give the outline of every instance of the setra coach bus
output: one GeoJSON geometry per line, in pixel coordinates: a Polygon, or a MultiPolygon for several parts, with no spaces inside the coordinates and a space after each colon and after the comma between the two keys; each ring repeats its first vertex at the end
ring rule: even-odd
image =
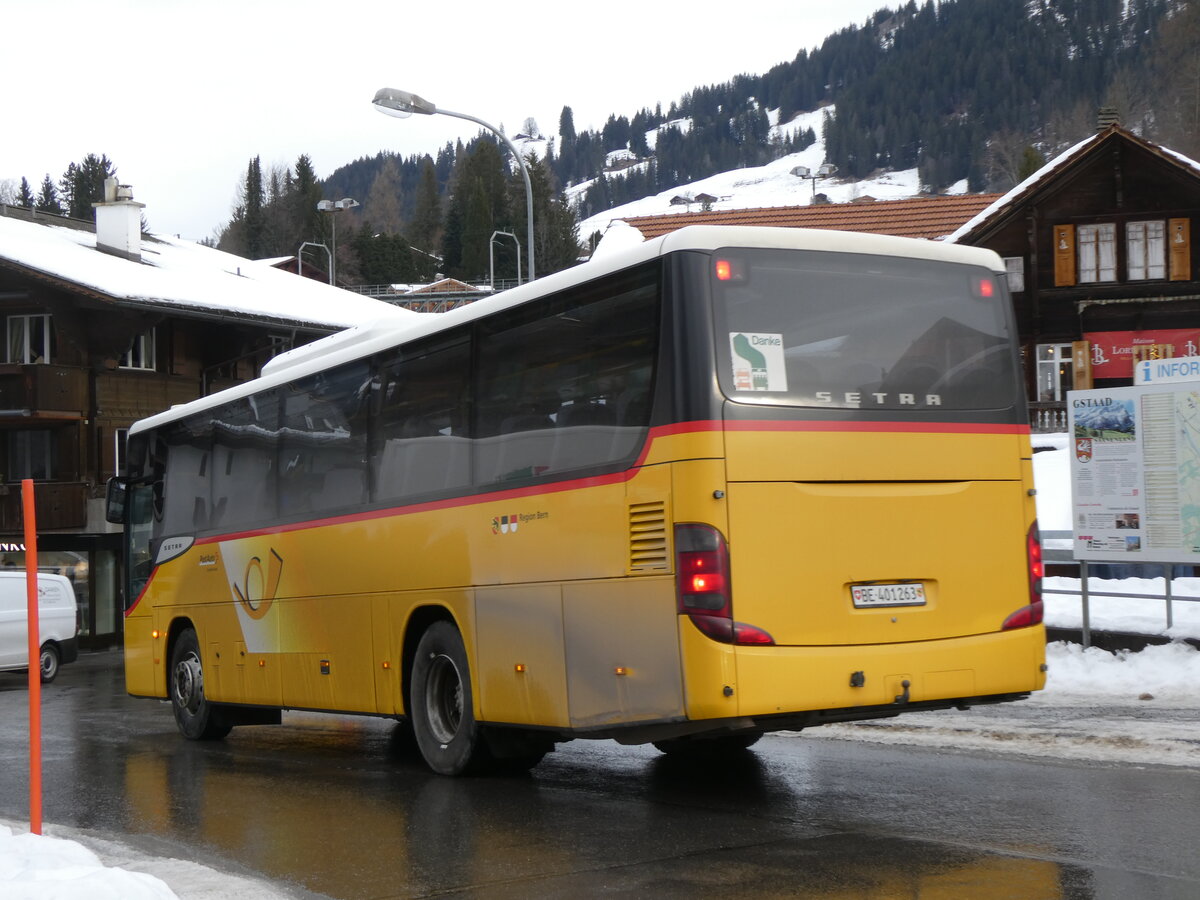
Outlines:
{"type": "Polygon", "coordinates": [[[109,517],[126,525],[125,678],[130,695],[170,699],[180,732],[189,739],[223,738],[234,725],[278,723],[285,708],[398,718],[433,771],[446,774],[533,767],[558,742],[585,737],[653,744],[665,753],[739,753],[768,731],[1021,699],[1045,684],[1041,575],[1028,424],[1013,315],[1000,258],[986,250],[901,238],[799,229],[691,227],[452,311],[351,329],[276,357],[256,380],[145,419],[130,428],[125,468],[110,486],[109,517]]]}

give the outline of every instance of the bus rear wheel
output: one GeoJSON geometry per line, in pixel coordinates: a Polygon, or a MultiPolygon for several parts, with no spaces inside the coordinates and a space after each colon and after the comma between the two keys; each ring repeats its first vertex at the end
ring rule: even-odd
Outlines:
{"type": "Polygon", "coordinates": [[[204,679],[198,639],[194,629],[188,628],[179,634],[171,654],[171,665],[169,675],[169,694],[178,729],[183,736],[190,740],[216,740],[226,736],[232,727],[218,705],[211,703],[204,694],[204,679]]]}
{"type": "Polygon", "coordinates": [[[491,761],[484,735],[473,714],[473,696],[466,652],[459,630],[449,621],[436,621],[424,632],[418,645],[411,673],[410,692],[414,735],[423,758],[433,771],[447,776],[481,772],[491,761]]]}

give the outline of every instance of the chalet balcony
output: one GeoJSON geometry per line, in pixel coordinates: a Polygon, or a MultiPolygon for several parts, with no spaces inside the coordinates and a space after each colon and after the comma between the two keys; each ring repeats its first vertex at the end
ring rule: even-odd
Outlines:
{"type": "Polygon", "coordinates": [[[1032,433],[1066,433],[1068,426],[1068,419],[1066,405],[1064,401],[1052,401],[1048,402],[1032,402],[1028,404],[1031,429],[1032,433]]]}
{"type": "Polygon", "coordinates": [[[36,364],[0,364],[0,414],[13,415],[15,411],[26,417],[83,418],[89,406],[89,387],[87,368],[36,364]]]}
{"type": "MultiPolygon", "coordinates": [[[[88,484],[81,482],[36,482],[34,488],[34,500],[37,529],[41,532],[85,527],[87,519],[88,484]]],[[[8,533],[21,533],[24,527],[24,519],[22,505],[22,492],[20,483],[0,483],[0,531],[8,533]]]]}

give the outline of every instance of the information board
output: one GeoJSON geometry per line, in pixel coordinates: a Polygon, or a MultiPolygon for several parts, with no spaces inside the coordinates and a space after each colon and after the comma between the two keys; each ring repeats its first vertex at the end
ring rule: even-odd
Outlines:
{"type": "Polygon", "coordinates": [[[1200,564],[1200,381],[1068,392],[1069,431],[1071,438],[1072,512],[1075,559],[1087,560],[1200,564]]]}

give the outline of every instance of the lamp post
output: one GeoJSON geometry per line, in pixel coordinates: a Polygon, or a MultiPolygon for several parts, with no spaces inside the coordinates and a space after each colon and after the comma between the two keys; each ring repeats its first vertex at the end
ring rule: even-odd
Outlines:
{"type": "Polygon", "coordinates": [[[497,236],[505,236],[513,239],[515,244],[517,257],[516,262],[517,279],[518,285],[521,283],[521,256],[519,242],[516,237],[511,233],[497,230],[492,233],[489,242],[489,260],[490,286],[494,292],[495,287],[494,266],[494,248],[497,236]]]}
{"type": "MultiPolygon", "coordinates": [[[[344,198],[338,201],[322,200],[317,203],[317,210],[325,212],[335,213],[338,211],[353,208],[359,206],[358,202],[350,198],[344,198]]],[[[330,266],[330,284],[335,285],[336,247],[336,215],[332,219],[332,232],[331,236],[332,250],[330,254],[331,261],[330,266]]]]}
{"type": "Polygon", "coordinates": [[[802,179],[808,179],[812,181],[812,187],[813,197],[815,200],[815,184],[817,179],[831,176],[837,172],[837,166],[829,163],[822,163],[814,174],[807,166],[797,166],[790,170],[791,174],[802,179]]]}
{"type": "Polygon", "coordinates": [[[322,243],[304,241],[300,246],[297,255],[297,274],[302,276],[302,255],[305,247],[318,247],[326,251],[330,263],[330,284],[332,285],[333,258],[329,248],[322,243]]]}
{"type": "Polygon", "coordinates": [[[373,103],[380,112],[399,118],[407,118],[413,114],[430,115],[439,114],[467,120],[482,126],[501,138],[517,161],[524,180],[527,210],[527,237],[528,277],[530,281],[535,279],[535,265],[533,199],[530,177],[524,160],[514,144],[496,127],[474,116],[437,107],[435,104],[409,92],[383,87],[375,95],[373,103]]]}

